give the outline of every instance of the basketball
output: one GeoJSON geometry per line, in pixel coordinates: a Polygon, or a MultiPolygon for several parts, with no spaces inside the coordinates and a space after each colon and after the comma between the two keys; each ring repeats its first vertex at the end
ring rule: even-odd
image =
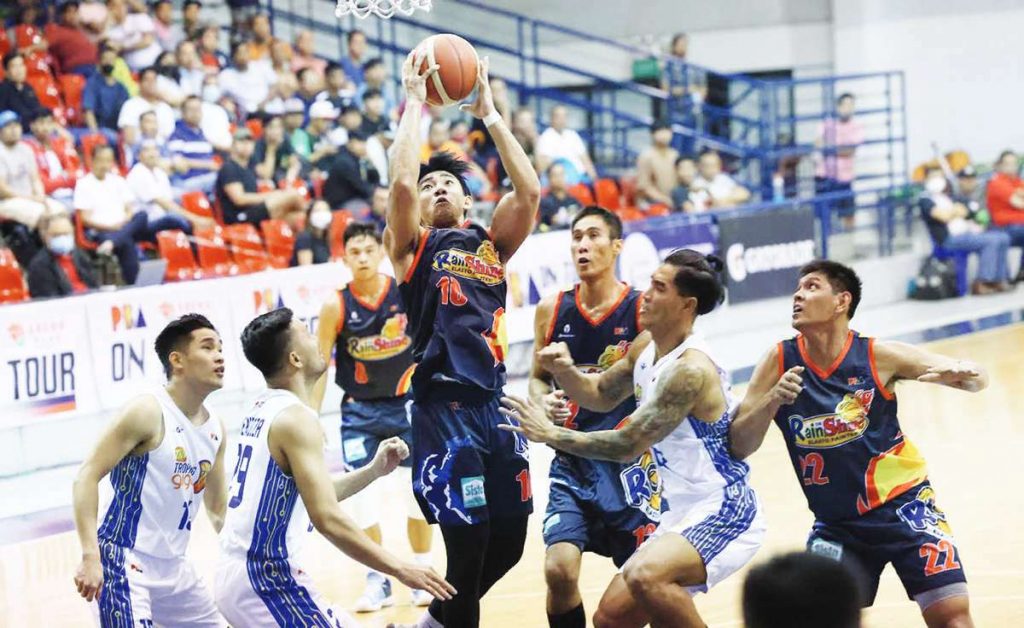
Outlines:
{"type": "Polygon", "coordinates": [[[424,39],[413,52],[423,50],[425,54],[420,70],[435,64],[439,66],[437,72],[427,80],[427,103],[437,106],[447,106],[455,104],[469,96],[476,84],[479,60],[475,49],[467,40],[452,34],[437,34],[424,39]]]}

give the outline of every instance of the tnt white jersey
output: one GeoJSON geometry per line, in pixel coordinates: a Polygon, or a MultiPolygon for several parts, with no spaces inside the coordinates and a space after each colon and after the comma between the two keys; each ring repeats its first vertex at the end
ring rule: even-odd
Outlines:
{"type": "Polygon", "coordinates": [[[765,529],[757,497],[747,482],[749,467],[731,455],[728,444],[728,434],[734,402],[727,373],[717,364],[701,337],[692,334],[681,344],[655,362],[655,346],[652,342],[641,354],[634,368],[634,383],[638,406],[649,400],[662,373],[688,350],[700,351],[716,365],[727,409],[717,421],[709,423],[689,415],[664,439],[653,447],[663,486],[663,496],[667,500],[668,512],[663,513],[661,523],[653,538],[667,534],[681,534],[701,554],[709,578],[703,586],[691,587],[691,591],[705,591],[748,562],[760,546],[765,529]]]}
{"type": "Polygon", "coordinates": [[[163,388],[159,387],[150,393],[161,406],[164,435],[159,445],[153,450],[139,456],[127,456],[111,471],[109,484],[101,483],[99,539],[153,557],[170,559],[185,556],[193,521],[202,501],[202,491],[223,437],[220,421],[211,413],[204,425],[196,426],[189,421],[163,388]]]}
{"type": "Polygon", "coordinates": [[[310,520],[293,478],[284,473],[270,454],[268,436],[273,422],[284,409],[300,404],[315,419],[318,415],[289,391],[278,389],[269,389],[257,397],[243,420],[237,445],[238,456],[229,488],[229,503],[220,541],[225,552],[252,558],[267,558],[286,559],[300,552],[303,541],[310,530],[310,520]]]}

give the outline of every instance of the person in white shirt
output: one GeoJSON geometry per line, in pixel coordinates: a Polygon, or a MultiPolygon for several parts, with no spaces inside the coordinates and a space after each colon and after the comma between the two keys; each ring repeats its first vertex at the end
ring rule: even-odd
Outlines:
{"type": "Polygon", "coordinates": [[[176,119],[174,111],[170,106],[160,98],[157,85],[158,74],[155,68],[147,67],[141,71],[139,79],[139,95],[127,100],[122,107],[118,117],[118,127],[123,133],[125,144],[130,146],[135,144],[138,140],[139,126],[139,119],[146,111],[154,111],[157,116],[160,140],[165,140],[174,131],[176,119]]]}
{"type": "Polygon", "coordinates": [[[203,66],[193,41],[185,40],[179,43],[175,50],[176,59],[180,74],[179,85],[185,95],[201,95],[205,78],[208,74],[207,69],[203,66]]]}
{"type": "Polygon", "coordinates": [[[144,12],[128,12],[127,0],[107,0],[108,22],[106,37],[109,42],[119,47],[128,66],[135,72],[154,64],[163,49],[156,38],[155,24],[150,16],[144,12]]]}
{"type": "Polygon", "coordinates": [[[592,181],[597,179],[597,174],[584,142],[576,131],[567,127],[568,113],[564,106],[558,105],[552,108],[550,126],[539,136],[535,149],[537,172],[545,172],[554,161],[564,160],[575,172],[569,173],[570,185],[583,180],[583,174],[592,181]]]}
{"type": "Polygon", "coordinates": [[[113,148],[108,145],[98,145],[92,152],[92,172],[76,182],[74,197],[74,205],[84,225],[86,238],[99,244],[97,252],[103,255],[116,255],[120,264],[123,278],[128,285],[134,284],[139,271],[139,260],[136,243],[142,241],[155,242],[155,234],[162,230],[182,228],[184,220],[181,216],[166,215],[151,221],[146,211],[135,211],[136,199],[125,180],[113,170],[115,160],[113,148]]]}
{"type": "Polygon", "coordinates": [[[388,183],[389,157],[388,152],[394,141],[397,125],[392,123],[388,128],[369,137],[366,144],[367,158],[380,175],[379,185],[387,187],[388,183]]]}
{"type": "Polygon", "coordinates": [[[218,76],[214,74],[206,77],[201,91],[202,105],[202,110],[200,127],[204,135],[217,151],[226,152],[230,150],[232,141],[230,117],[227,110],[219,103],[224,96],[218,82],[218,76]]]}
{"type": "Polygon", "coordinates": [[[235,45],[232,51],[233,67],[223,70],[220,74],[220,85],[224,93],[236,100],[249,114],[262,110],[265,104],[273,99],[278,95],[273,88],[277,81],[277,74],[266,64],[250,63],[250,51],[249,44],[244,42],[235,45]]]}
{"type": "Polygon", "coordinates": [[[702,208],[717,209],[732,207],[747,202],[751,197],[750,191],[738,183],[730,176],[722,171],[722,162],[718,153],[708,149],[700,155],[697,166],[699,174],[690,187],[691,193],[691,200],[702,208]]]}
{"type": "Polygon", "coordinates": [[[61,204],[45,195],[43,185],[32,150],[26,143],[21,142],[22,130],[20,118],[14,111],[0,111],[0,220],[12,220],[34,229],[40,219],[45,215],[66,213],[61,204]]]}
{"type": "Polygon", "coordinates": [[[140,147],[139,160],[131,170],[126,179],[129,188],[137,200],[137,209],[145,212],[150,222],[169,216],[178,219],[178,229],[190,234],[195,230],[212,228],[215,224],[212,218],[192,214],[173,201],[174,195],[168,174],[160,166],[159,147],[153,141],[144,141],[140,147]]]}

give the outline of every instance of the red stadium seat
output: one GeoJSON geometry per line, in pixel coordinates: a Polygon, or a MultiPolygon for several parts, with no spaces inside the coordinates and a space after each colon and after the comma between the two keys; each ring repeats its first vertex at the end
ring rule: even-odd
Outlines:
{"type": "Polygon", "coordinates": [[[72,216],[75,229],[75,234],[76,246],[83,250],[91,251],[96,249],[98,245],[87,238],[85,234],[85,229],[84,222],[81,215],[81,210],[75,210],[72,216]]]}
{"type": "Polygon", "coordinates": [[[14,29],[16,47],[20,50],[23,50],[39,43],[43,36],[42,32],[37,26],[26,24],[19,24],[14,29]]]}
{"type": "Polygon", "coordinates": [[[98,145],[108,145],[107,139],[103,134],[97,133],[81,136],[82,154],[86,170],[91,172],[92,160],[92,155],[94,148],[98,145]]]}
{"type": "Polygon", "coordinates": [[[346,210],[333,211],[332,221],[329,230],[330,255],[332,259],[339,260],[344,258],[344,245],[343,238],[345,229],[352,220],[352,216],[350,212],[346,210]]]}
{"type": "Polygon", "coordinates": [[[602,178],[595,182],[596,203],[600,206],[613,212],[622,206],[618,184],[612,179],[602,178]]]}
{"type": "Polygon", "coordinates": [[[242,273],[249,273],[267,270],[270,266],[268,255],[256,230],[251,224],[245,223],[224,226],[225,239],[229,245],[234,259],[242,273]]]}
{"type": "Polygon", "coordinates": [[[11,249],[0,249],[0,304],[21,302],[30,299],[29,291],[20,267],[11,249]]]}
{"type": "Polygon", "coordinates": [[[648,217],[646,213],[635,207],[621,207],[613,211],[615,212],[623,222],[629,222],[643,220],[648,217]]]}
{"type": "Polygon", "coordinates": [[[11,50],[11,42],[8,36],[6,29],[0,29],[0,56],[5,55],[11,50]]]}
{"type": "Polygon", "coordinates": [[[196,263],[187,236],[180,230],[161,231],[156,234],[157,245],[160,256],[167,261],[167,269],[165,275],[165,281],[184,281],[203,278],[203,273],[196,263]]]}
{"type": "Polygon", "coordinates": [[[63,109],[63,105],[57,85],[52,76],[41,74],[33,75],[31,74],[27,76],[26,81],[32,88],[42,106],[52,110],[63,109]]]}
{"type": "Polygon", "coordinates": [[[195,215],[208,218],[213,218],[214,214],[213,209],[206,194],[200,190],[183,193],[181,200],[181,206],[188,212],[195,215]]]}
{"type": "Polygon", "coordinates": [[[594,196],[589,186],[582,183],[580,183],[570,187],[568,191],[570,195],[574,197],[581,205],[586,206],[594,205],[595,201],[594,196]]]}
{"type": "Polygon", "coordinates": [[[69,123],[76,126],[84,126],[84,115],[82,109],[82,96],[86,81],[84,77],[76,74],[64,74],[59,77],[59,85],[62,96],[67,109],[66,113],[69,123]]]}
{"type": "Polygon", "coordinates": [[[623,176],[620,180],[620,184],[624,205],[629,206],[636,206],[637,202],[637,190],[638,186],[636,176],[623,176]]]}
{"type": "Polygon", "coordinates": [[[283,220],[273,219],[261,221],[261,229],[269,257],[270,265],[274,268],[286,268],[290,267],[296,239],[294,232],[283,220]]]}
{"type": "Polygon", "coordinates": [[[293,189],[299,192],[304,201],[308,202],[310,200],[311,192],[309,187],[303,179],[297,178],[290,182],[283,180],[278,184],[279,189],[284,190],[293,189]]]}
{"type": "Polygon", "coordinates": [[[206,276],[222,277],[238,275],[240,271],[239,267],[232,259],[227,245],[223,236],[223,228],[217,225],[210,229],[202,231],[197,231],[195,235],[200,267],[206,276]]]}
{"type": "Polygon", "coordinates": [[[661,203],[650,206],[647,210],[646,213],[648,217],[657,217],[669,215],[671,212],[670,208],[666,205],[661,203]]]}

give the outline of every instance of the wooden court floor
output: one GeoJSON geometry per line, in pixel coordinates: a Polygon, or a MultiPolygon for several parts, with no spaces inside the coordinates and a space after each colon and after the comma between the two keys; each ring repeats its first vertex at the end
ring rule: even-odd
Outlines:
{"type": "MultiPolygon", "coordinates": [[[[950,518],[968,576],[974,618],[979,626],[1024,626],[1024,536],[1018,535],[1024,518],[1024,500],[1019,483],[1024,459],[1024,325],[1015,325],[934,343],[932,348],[952,356],[979,361],[988,367],[993,380],[988,390],[975,395],[914,383],[903,383],[898,388],[903,428],[928,458],[939,504],[950,518]]],[[[92,622],[86,605],[77,595],[71,582],[79,551],[73,532],[0,548],[0,627],[87,626],[92,622]]],[[[762,561],[779,552],[801,548],[811,520],[780,438],[773,428],[763,448],[751,459],[753,482],[761,497],[770,523],[767,539],[755,562],[762,561]]],[[[524,558],[482,602],[482,626],[546,627],[544,608],[543,549],[540,534],[541,516],[533,515],[524,558]]],[[[306,566],[324,594],[341,607],[351,605],[363,587],[363,570],[314,533],[306,566]]],[[[865,625],[873,627],[923,626],[916,605],[907,599],[895,574],[887,567],[874,607],[865,612],[865,625]]],[[[740,626],[739,593],[743,574],[737,574],[696,602],[709,626],[740,626]]],[[[590,615],[615,569],[608,560],[586,555],[580,586],[590,615]]],[[[210,583],[217,552],[216,538],[206,521],[197,521],[189,554],[210,583]]],[[[404,504],[395,487],[387,498],[390,515],[384,519],[385,542],[397,552],[408,553],[404,532],[404,504]]],[[[408,591],[399,585],[396,589],[398,605],[383,612],[358,616],[364,626],[382,627],[391,621],[413,621],[422,611],[408,606],[408,591]]],[[[546,472],[551,453],[534,446],[533,466],[536,507],[541,512],[546,502],[546,472]]],[[[444,563],[438,534],[435,552],[439,569],[444,563]]]]}

